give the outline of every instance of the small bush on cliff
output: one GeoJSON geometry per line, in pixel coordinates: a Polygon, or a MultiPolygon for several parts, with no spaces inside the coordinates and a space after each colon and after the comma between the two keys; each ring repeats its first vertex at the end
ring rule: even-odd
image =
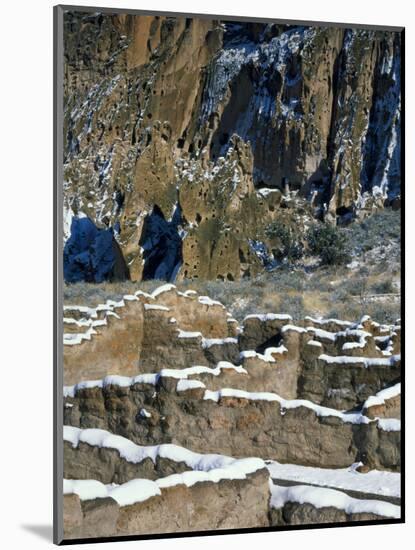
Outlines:
{"type": "Polygon", "coordinates": [[[267,237],[276,245],[272,249],[274,255],[278,260],[282,260],[286,259],[291,262],[300,259],[303,254],[303,246],[292,228],[285,224],[279,221],[275,221],[267,226],[266,233],[267,237]]]}
{"type": "Polygon", "coordinates": [[[396,293],[396,289],[394,287],[392,279],[389,278],[382,281],[376,282],[371,286],[371,291],[375,294],[391,294],[396,293]]]}
{"type": "Polygon", "coordinates": [[[320,224],[311,227],[307,233],[306,238],[310,253],[320,258],[322,265],[341,265],[350,261],[350,256],[347,251],[347,240],[345,235],[340,230],[333,226],[324,224],[320,224]]]}
{"type": "Polygon", "coordinates": [[[346,298],[351,296],[358,297],[363,300],[367,297],[369,286],[369,281],[368,277],[362,276],[353,276],[352,278],[346,279],[342,282],[341,286],[337,288],[335,293],[336,297],[339,301],[346,298]]]}

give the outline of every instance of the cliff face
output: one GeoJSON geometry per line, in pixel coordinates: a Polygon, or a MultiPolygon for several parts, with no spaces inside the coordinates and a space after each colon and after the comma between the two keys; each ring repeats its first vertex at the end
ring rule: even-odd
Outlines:
{"type": "Polygon", "coordinates": [[[314,217],[340,223],[378,207],[397,203],[400,192],[400,37],[398,33],[374,31],[223,22],[210,20],[122,15],[118,16],[69,12],[65,16],[64,148],[65,274],[67,280],[99,280],[115,278],[160,278],[169,280],[192,277],[233,280],[258,273],[272,259],[265,229],[274,219],[303,228],[314,217]],[[73,218],[89,217],[97,231],[86,240],[78,222],[71,227],[73,218]]]}

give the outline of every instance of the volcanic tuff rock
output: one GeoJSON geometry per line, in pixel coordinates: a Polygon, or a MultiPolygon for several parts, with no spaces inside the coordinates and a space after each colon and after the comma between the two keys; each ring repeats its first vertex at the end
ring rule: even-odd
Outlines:
{"type": "Polygon", "coordinates": [[[400,425],[400,325],[380,325],[366,316],[356,323],[308,318],[294,325],[289,314],[250,314],[240,326],[219,302],[190,290],[182,292],[169,283],[148,294],[140,290],[116,302],[110,300],[96,307],[65,305],[64,370],[67,384],[64,388],[64,538],[71,538],[301,524],[399,517],[400,425]]]}
{"type": "Polygon", "coordinates": [[[67,12],[65,16],[64,161],[65,240],[70,237],[72,220],[86,215],[105,237],[105,255],[96,242],[78,245],[72,237],[67,242],[65,261],[67,280],[100,280],[87,266],[104,263],[97,271],[107,278],[200,278],[233,280],[256,274],[273,261],[272,244],[264,230],[275,219],[287,224],[306,225],[313,216],[339,222],[398,200],[400,188],[400,34],[395,32],[241,23],[214,20],[67,12]]]}

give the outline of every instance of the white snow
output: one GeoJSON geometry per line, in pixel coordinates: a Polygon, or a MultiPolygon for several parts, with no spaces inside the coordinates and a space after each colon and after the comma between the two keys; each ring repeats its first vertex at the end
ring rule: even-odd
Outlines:
{"type": "Polygon", "coordinates": [[[96,327],[105,326],[107,325],[107,321],[105,317],[104,319],[102,319],[92,320],[91,325],[91,326],[95,328],[96,327]]]}
{"type": "Polygon", "coordinates": [[[74,493],[78,495],[81,500],[86,500],[98,498],[103,498],[108,496],[107,490],[104,484],[98,481],[94,480],[73,480],[63,479],[63,494],[70,494],[74,493]]]}
{"type": "Polygon", "coordinates": [[[338,333],[334,333],[320,329],[317,329],[311,326],[306,328],[306,331],[312,333],[314,338],[315,337],[319,338],[323,340],[328,340],[332,342],[336,342],[336,334],[338,333]]]}
{"type": "Polygon", "coordinates": [[[180,379],[178,383],[177,382],[176,390],[177,392],[181,392],[193,389],[200,388],[206,388],[205,384],[198,380],[194,380],[180,379]]]}
{"type": "Polygon", "coordinates": [[[152,295],[145,292],[141,290],[139,290],[135,292],[135,296],[137,297],[142,296],[147,299],[155,299],[152,295]]]}
{"type": "Polygon", "coordinates": [[[319,355],[319,359],[328,363],[341,365],[354,364],[363,364],[367,368],[371,366],[386,366],[384,367],[392,366],[398,361],[400,360],[400,355],[394,355],[390,357],[386,358],[371,358],[363,357],[341,356],[330,356],[325,354],[319,355]]]}
{"type": "Polygon", "coordinates": [[[365,341],[364,341],[362,346],[362,342],[347,342],[343,344],[342,349],[344,351],[350,350],[352,349],[363,348],[365,344],[365,341]]]}
{"type": "Polygon", "coordinates": [[[321,348],[322,346],[321,342],[319,342],[314,340],[310,340],[307,342],[307,346],[308,345],[321,348]]]}
{"type": "Polygon", "coordinates": [[[207,296],[199,296],[198,298],[198,302],[203,305],[210,306],[219,306],[225,309],[225,307],[221,302],[214,300],[207,296]]]}
{"type": "Polygon", "coordinates": [[[85,332],[83,333],[64,333],[63,338],[63,344],[66,345],[76,345],[80,344],[84,340],[91,340],[92,335],[97,334],[97,333],[92,326],[85,332]]]}
{"type": "Polygon", "coordinates": [[[385,471],[372,470],[366,473],[360,473],[355,469],[362,463],[355,463],[348,468],[338,469],[333,469],[310,467],[293,464],[281,464],[275,461],[268,461],[267,466],[272,478],[296,482],[300,484],[308,484],[373,494],[394,497],[400,497],[401,474],[385,471]]]}
{"type": "Polygon", "coordinates": [[[157,381],[158,381],[159,375],[158,373],[145,373],[136,376],[131,379],[131,384],[129,385],[138,384],[143,384],[156,385],[157,381]]]}
{"type": "Polygon", "coordinates": [[[401,422],[399,419],[389,418],[381,418],[377,420],[379,428],[383,430],[388,432],[391,431],[401,431],[401,422]]]}
{"type": "Polygon", "coordinates": [[[190,487],[199,482],[204,482],[208,481],[216,483],[225,479],[245,479],[248,474],[252,473],[266,466],[261,459],[253,458],[244,459],[235,460],[230,465],[205,471],[200,470],[184,472],[180,474],[174,474],[156,481],[157,485],[161,488],[171,487],[179,484],[183,484],[190,487]]]}
{"type": "Polygon", "coordinates": [[[141,417],[146,418],[150,418],[152,416],[145,408],[141,408],[139,413],[141,417]]]}
{"type": "Polygon", "coordinates": [[[297,326],[289,324],[286,325],[284,325],[281,330],[281,333],[284,333],[290,331],[301,333],[305,333],[308,331],[302,327],[297,326]]]}
{"type": "Polygon", "coordinates": [[[180,296],[184,297],[185,298],[191,298],[191,295],[187,294],[189,293],[178,291],[176,291],[177,295],[180,296]]]}
{"type": "Polygon", "coordinates": [[[78,327],[87,327],[91,326],[92,322],[93,322],[92,319],[85,319],[77,320],[73,318],[69,318],[65,317],[63,319],[64,324],[72,325],[76,325],[78,327]]]}
{"type": "Polygon", "coordinates": [[[246,320],[255,318],[260,320],[261,322],[277,320],[291,321],[292,319],[291,315],[285,314],[280,314],[268,313],[266,314],[251,314],[246,316],[243,320],[245,322],[246,320]]]}
{"type": "Polygon", "coordinates": [[[334,318],[324,319],[321,318],[317,319],[306,315],[305,319],[310,321],[316,324],[324,325],[327,324],[332,324],[330,323],[336,324],[340,326],[345,326],[345,327],[354,325],[353,324],[353,323],[347,321],[339,320],[334,318]]]}
{"type": "Polygon", "coordinates": [[[256,358],[262,361],[267,362],[277,362],[273,355],[281,355],[289,351],[287,349],[284,345],[277,347],[270,347],[265,349],[264,354],[261,354],[252,350],[248,350],[240,352],[240,357],[243,361],[243,359],[256,358]]]}
{"type": "Polygon", "coordinates": [[[180,329],[177,329],[179,338],[202,338],[202,334],[200,332],[194,331],[193,332],[189,331],[184,331],[180,329]]]}
{"type": "Polygon", "coordinates": [[[78,391],[85,389],[94,388],[104,388],[110,385],[114,385],[122,387],[127,387],[139,382],[146,383],[141,379],[144,377],[153,376],[155,375],[148,375],[144,374],[133,378],[117,375],[109,375],[104,378],[100,380],[82,381],[75,385],[71,386],[64,386],[63,393],[64,397],[75,397],[78,391]]]}
{"type": "Polygon", "coordinates": [[[233,397],[246,399],[251,400],[278,401],[280,398],[276,394],[265,392],[249,392],[242,390],[227,388],[223,388],[216,391],[206,390],[204,396],[203,400],[212,400],[218,402],[221,398],[226,397],[233,397]]]}
{"type": "Polygon", "coordinates": [[[108,490],[108,495],[115,499],[120,506],[132,505],[132,504],[146,500],[154,496],[161,495],[161,491],[157,484],[153,481],[145,479],[133,479],[123,484],[108,490]]]}
{"type": "Polygon", "coordinates": [[[166,306],[154,304],[144,304],[144,308],[146,311],[153,310],[166,311],[170,311],[170,308],[166,307],[166,306]]]}
{"type": "MultiPolygon", "coordinates": [[[[107,300],[106,305],[109,306],[111,307],[109,308],[118,308],[125,307],[125,303],[123,299],[121,299],[121,300],[117,302],[113,300],[107,300]]],[[[105,308],[105,305],[104,306],[105,308]]]]}
{"type": "Polygon", "coordinates": [[[280,192],[278,189],[274,188],[261,188],[257,190],[257,193],[265,197],[272,193],[279,192],[280,192]]]}
{"type": "Polygon", "coordinates": [[[202,346],[204,349],[210,347],[214,345],[237,344],[238,342],[237,338],[231,337],[228,337],[224,338],[203,338],[202,342],[202,346]]]}
{"type": "Polygon", "coordinates": [[[343,351],[359,348],[365,348],[367,338],[371,336],[371,334],[363,330],[348,328],[346,330],[335,332],[331,332],[320,329],[311,326],[306,328],[307,332],[312,333],[314,337],[323,340],[327,340],[334,343],[341,338],[355,337],[359,339],[358,341],[349,342],[345,342],[342,347],[343,351]]]}
{"type": "Polygon", "coordinates": [[[190,376],[204,373],[216,376],[220,375],[221,371],[228,369],[233,370],[241,374],[247,374],[247,372],[242,366],[238,366],[226,361],[220,361],[215,368],[203,366],[194,366],[183,369],[162,369],[157,373],[148,373],[140,374],[134,377],[126,377],[118,375],[110,375],[100,380],[83,381],[73,386],[64,386],[63,391],[64,397],[74,398],[79,390],[91,388],[104,388],[110,385],[118,385],[122,387],[127,387],[136,384],[145,384],[156,385],[160,377],[169,377],[179,379],[186,379],[190,376]]]}
{"type": "Polygon", "coordinates": [[[194,290],[188,289],[190,290],[186,290],[183,294],[186,296],[197,295],[197,292],[194,290]]]}
{"type": "Polygon", "coordinates": [[[236,366],[229,362],[225,361],[220,361],[215,368],[212,368],[204,366],[194,366],[183,369],[162,369],[160,372],[160,376],[165,377],[171,377],[179,379],[186,379],[190,376],[204,373],[216,376],[220,375],[222,370],[227,370],[225,369],[233,370],[241,374],[247,374],[247,371],[241,366],[236,366]]]}
{"type": "Polygon", "coordinates": [[[363,410],[373,406],[383,405],[388,400],[397,396],[401,394],[401,383],[398,383],[393,386],[389,387],[378,392],[375,396],[371,396],[365,401],[363,405],[363,410]]]}
{"type": "Polygon", "coordinates": [[[363,325],[365,323],[371,320],[371,317],[368,315],[364,315],[360,320],[359,324],[363,325]]]}
{"type": "Polygon", "coordinates": [[[139,299],[135,294],[133,295],[124,295],[123,298],[124,301],[139,301],[139,299]]]}
{"type": "Polygon", "coordinates": [[[227,361],[220,361],[217,365],[216,369],[212,369],[214,370],[229,369],[234,370],[239,373],[242,374],[247,374],[247,371],[241,366],[236,366],[231,363],[227,361]]]}
{"type": "Polygon", "coordinates": [[[176,289],[176,286],[172,284],[168,283],[163,285],[162,285],[156,289],[151,293],[151,296],[154,298],[158,297],[161,294],[167,292],[171,290],[176,289]]]}
{"type": "Polygon", "coordinates": [[[302,504],[308,503],[317,508],[332,507],[342,510],[347,514],[370,513],[376,514],[387,517],[396,518],[400,518],[400,507],[389,503],[378,500],[362,500],[353,498],[337,490],[318,487],[318,488],[305,485],[300,485],[289,487],[281,487],[270,482],[271,496],[271,508],[282,508],[286,502],[296,502],[302,504]]]}
{"type": "Polygon", "coordinates": [[[71,228],[72,220],[74,216],[74,214],[70,206],[68,207],[67,208],[64,204],[63,211],[63,243],[64,245],[69,238],[71,234],[71,228]]]}
{"type": "Polygon", "coordinates": [[[341,331],[336,334],[336,338],[349,337],[349,336],[356,337],[359,339],[357,342],[345,342],[342,347],[342,350],[348,350],[352,349],[363,348],[366,346],[367,338],[371,337],[371,334],[363,330],[357,329],[351,329],[349,328],[344,331],[341,331]]]}

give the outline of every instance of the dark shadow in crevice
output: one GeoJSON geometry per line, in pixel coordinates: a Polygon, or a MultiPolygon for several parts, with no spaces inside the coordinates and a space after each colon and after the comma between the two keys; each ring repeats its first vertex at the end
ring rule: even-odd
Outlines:
{"type": "Polygon", "coordinates": [[[120,247],[115,238],[113,228],[98,229],[91,219],[85,217],[81,218],[73,217],[71,227],[71,234],[65,245],[63,256],[64,280],[69,283],[83,282],[98,283],[106,281],[123,281],[130,278],[129,271],[120,247]]]}
{"type": "Polygon", "coordinates": [[[182,253],[182,239],[179,233],[179,227],[182,223],[181,207],[177,205],[171,220],[167,221],[158,205],[154,205],[152,212],[145,218],[142,234],[140,241],[140,246],[144,249],[143,256],[144,261],[143,280],[156,279],[170,281],[174,281],[176,277],[183,260],[182,253]]]}
{"type": "Polygon", "coordinates": [[[282,341],[281,334],[277,333],[258,346],[255,350],[258,353],[264,354],[265,350],[270,347],[277,347],[281,345],[282,341]]]}

